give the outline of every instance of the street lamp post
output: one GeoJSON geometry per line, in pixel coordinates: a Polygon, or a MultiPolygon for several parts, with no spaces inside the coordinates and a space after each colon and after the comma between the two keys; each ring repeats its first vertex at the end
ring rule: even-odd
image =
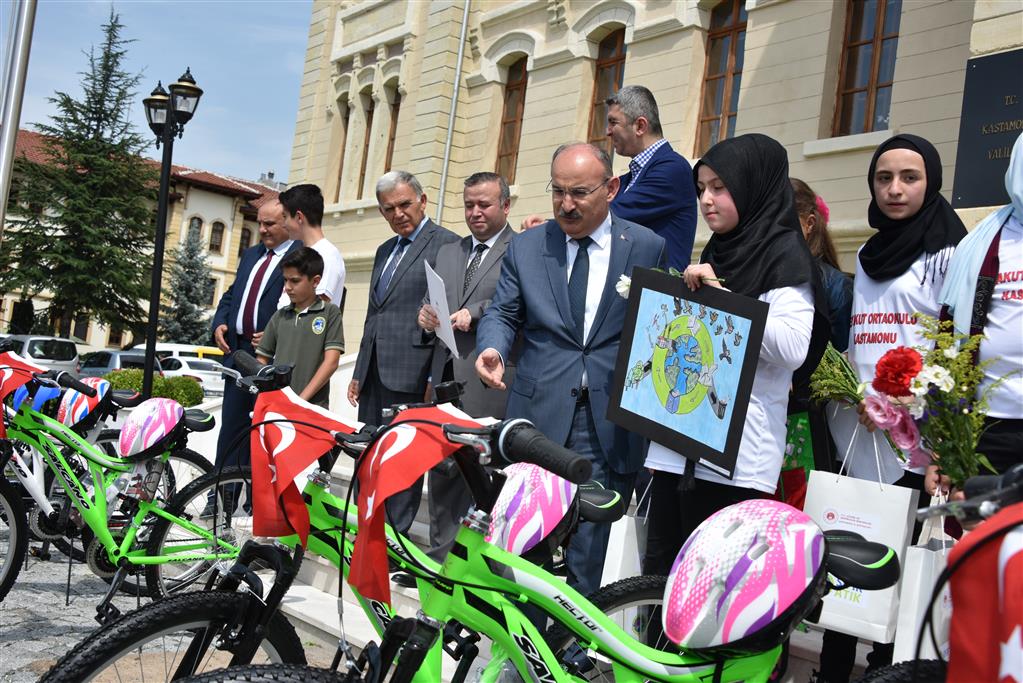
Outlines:
{"type": "Polygon", "coordinates": [[[152,396],[153,376],[161,289],[170,179],[174,138],[182,135],[184,126],[192,117],[203,93],[190,73],[190,68],[165,91],[160,82],[149,97],[143,100],[149,126],[157,137],[157,146],[163,145],[163,152],[158,199],[158,205],[146,343],[142,393],[147,398],[152,396]]]}

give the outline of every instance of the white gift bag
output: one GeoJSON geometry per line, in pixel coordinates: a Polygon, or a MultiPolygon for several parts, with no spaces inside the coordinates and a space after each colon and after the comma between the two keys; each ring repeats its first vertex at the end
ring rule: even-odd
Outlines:
{"type": "MultiPolygon", "coordinates": [[[[893,661],[898,662],[914,659],[920,626],[925,618],[937,580],[947,563],[948,555],[955,541],[943,531],[943,517],[935,517],[924,521],[918,542],[908,548],[902,566],[902,587],[893,661]]],[[[934,659],[939,657],[947,661],[949,656],[949,639],[952,609],[950,587],[947,582],[934,604],[932,622],[939,651],[935,651],[929,629],[924,635],[919,657],[925,659],[934,659]]],[[[931,506],[945,502],[943,498],[935,497],[931,499],[931,506]]]]}
{"type": "MultiPolygon", "coordinates": [[[[804,511],[825,531],[837,529],[854,532],[868,540],[885,544],[894,549],[901,561],[911,537],[919,492],[913,489],[813,470],[810,475],[804,511]]],[[[881,591],[866,591],[851,587],[840,591],[832,591],[824,599],[819,625],[832,630],[879,642],[892,642],[896,629],[899,606],[898,585],[881,591]]]]}
{"type": "MultiPolygon", "coordinates": [[[[604,586],[619,580],[642,575],[642,560],[645,552],[647,531],[646,517],[627,515],[612,523],[600,585],[604,586]]],[[[643,507],[643,501],[649,494],[649,483],[637,503],[637,511],[643,507]]]]}

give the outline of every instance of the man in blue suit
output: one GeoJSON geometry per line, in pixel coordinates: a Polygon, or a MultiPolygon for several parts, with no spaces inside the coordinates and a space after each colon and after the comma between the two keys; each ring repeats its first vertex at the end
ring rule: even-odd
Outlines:
{"type": "MultiPolygon", "coordinates": [[[[257,218],[261,243],[247,249],[242,253],[234,282],[222,295],[212,321],[213,340],[226,356],[225,365],[232,367],[231,353],[240,350],[252,354],[268,321],[277,309],[284,283],[279,263],[287,253],[302,246],[300,242],[289,239],[282,205],[275,199],[262,205],[258,210],[257,218]]],[[[255,401],[250,395],[239,390],[229,381],[225,385],[215,463],[249,465],[249,439],[239,436],[251,426],[250,415],[255,401]]]]}
{"type": "MultiPolygon", "coordinates": [[[[635,267],[664,267],[665,241],[649,230],[613,215],[609,208],[619,189],[619,179],[613,176],[610,159],[602,149],[582,142],[560,147],[553,156],[549,189],[552,195],[555,219],[513,238],[506,253],[494,298],[478,325],[476,371],[487,385],[504,390],[504,359],[509,356],[517,334],[522,334],[522,350],[509,394],[506,417],[526,417],[551,439],[587,456],[593,462],[593,479],[628,498],[644,456],[641,438],[613,425],[606,418],[611,382],[626,310],[626,301],[616,292],[615,283],[635,267]]],[[[569,582],[585,595],[598,589],[610,526],[582,523],[568,547],[569,582]]]]}
{"type": "Polygon", "coordinates": [[[690,265],[696,228],[697,201],[690,164],[672,148],[662,133],[657,104],[650,90],[642,86],[629,85],[605,100],[608,107],[606,134],[611,140],[616,153],[631,158],[628,172],[619,177],[621,188],[611,207],[615,215],[649,228],[665,239],[667,246],[667,264],[681,271],[690,265]]]}

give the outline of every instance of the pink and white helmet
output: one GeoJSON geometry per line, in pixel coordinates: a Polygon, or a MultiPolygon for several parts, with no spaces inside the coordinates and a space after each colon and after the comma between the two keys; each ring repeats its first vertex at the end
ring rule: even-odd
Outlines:
{"type": "Polygon", "coordinates": [[[168,440],[176,438],[184,417],[184,408],[174,400],[167,398],[152,398],[143,402],[134,409],[122,427],[119,439],[119,453],[122,458],[141,459],[151,456],[165,449],[168,440]]]}
{"type": "Polygon", "coordinates": [[[669,639],[685,648],[740,651],[769,649],[784,641],[793,629],[816,605],[823,592],[827,572],[824,567],[825,538],[820,528],[803,512],[777,501],[759,499],[746,501],[724,508],[707,519],[696,529],[680,551],[670,572],[665,590],[663,615],[664,631],[669,639]]]}
{"type": "Polygon", "coordinates": [[[66,426],[90,429],[98,416],[97,410],[106,397],[110,389],[110,383],[103,379],[94,377],[82,378],[81,382],[95,389],[96,395],[91,397],[72,389],[65,391],[58,408],[57,420],[66,426]]]}
{"type": "Polygon", "coordinates": [[[491,514],[491,523],[486,540],[512,553],[524,555],[557,530],[561,522],[575,510],[573,504],[578,487],[565,479],[535,465],[526,463],[514,463],[503,469],[507,478],[491,514]]]}

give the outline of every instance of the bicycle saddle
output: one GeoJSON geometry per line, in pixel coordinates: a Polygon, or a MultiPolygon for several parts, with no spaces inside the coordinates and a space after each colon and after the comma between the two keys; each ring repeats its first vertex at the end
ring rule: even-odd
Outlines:
{"type": "Polygon", "coordinates": [[[143,395],[133,390],[127,389],[113,389],[108,394],[111,398],[112,403],[119,408],[128,408],[135,407],[142,403],[144,399],[143,395]]]}
{"type": "Polygon", "coordinates": [[[192,432],[205,432],[211,430],[216,424],[214,416],[200,409],[186,409],[184,412],[184,422],[186,429],[192,432]]]}
{"type": "Polygon", "coordinates": [[[896,552],[884,544],[867,541],[852,532],[832,530],[824,533],[828,544],[827,571],[847,586],[868,590],[880,590],[896,585],[900,576],[900,565],[896,552]]]}
{"type": "Polygon", "coordinates": [[[613,522],[621,518],[625,513],[626,507],[622,498],[618,492],[607,489],[597,482],[591,481],[578,486],[577,498],[579,503],[579,513],[582,520],[598,523],[607,522],[613,522]]]}

